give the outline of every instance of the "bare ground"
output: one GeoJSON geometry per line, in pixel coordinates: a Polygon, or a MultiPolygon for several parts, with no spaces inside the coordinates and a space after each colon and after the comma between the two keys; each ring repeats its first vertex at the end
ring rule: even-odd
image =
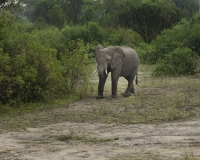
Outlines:
{"type": "MultiPolygon", "coordinates": [[[[88,112],[95,109],[91,107],[103,103],[109,105],[113,104],[115,100],[113,100],[108,97],[101,101],[95,100],[93,96],[76,102],[67,107],[62,107],[54,109],[41,111],[37,116],[29,116],[22,118],[32,121],[41,121],[42,125],[41,126],[37,123],[16,131],[10,131],[11,123],[9,122],[6,128],[6,120],[2,121],[0,139],[0,159],[7,160],[85,160],[92,160],[96,159],[100,160],[115,159],[126,159],[130,160],[137,159],[150,159],[154,160],[161,159],[200,159],[200,120],[199,116],[182,121],[155,123],[157,122],[133,124],[135,123],[128,124],[111,121],[109,124],[108,116],[105,122],[103,119],[97,121],[80,119],[74,120],[70,122],[67,118],[65,112],[69,112],[75,110],[80,112],[84,111],[88,112]],[[41,120],[42,115],[45,120],[41,120]]],[[[135,96],[142,94],[143,90],[138,88],[135,89],[138,90],[135,96]]],[[[124,102],[124,97],[119,97],[118,101],[123,100],[124,102]]],[[[141,80],[142,81],[146,80],[144,75],[141,80]]],[[[124,86],[122,86],[119,90],[124,89],[124,86]]],[[[125,83],[122,79],[120,83],[125,83]]],[[[110,92],[109,89],[104,92],[110,92]]],[[[170,89],[169,94],[172,92],[170,89]]],[[[110,85],[109,81],[107,84],[110,85]]],[[[108,112],[102,113],[107,114],[108,112]]],[[[144,87],[145,90],[148,90],[144,87]]]]}
{"type": "Polygon", "coordinates": [[[200,158],[200,120],[193,121],[190,121],[178,123],[168,123],[156,125],[154,124],[139,124],[131,125],[107,124],[97,123],[93,124],[87,123],[74,123],[66,122],[49,125],[41,128],[29,128],[25,131],[11,132],[1,134],[0,141],[0,159],[11,160],[15,159],[22,160],[56,160],[60,159],[73,160],[94,159],[105,160],[114,157],[120,159],[179,159],[185,157],[187,154],[193,157],[200,158]],[[109,142],[98,142],[94,143],[90,142],[79,142],[71,140],[59,141],[56,137],[59,135],[65,135],[69,134],[70,130],[73,130],[74,134],[98,138],[108,138],[119,137],[114,140],[109,142]]]}

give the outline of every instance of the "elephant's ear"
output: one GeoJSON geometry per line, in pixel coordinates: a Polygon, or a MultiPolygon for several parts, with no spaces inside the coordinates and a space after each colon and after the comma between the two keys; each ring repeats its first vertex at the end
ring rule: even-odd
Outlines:
{"type": "Polygon", "coordinates": [[[112,53],[112,58],[110,66],[111,66],[111,69],[113,69],[117,67],[118,64],[119,66],[119,62],[120,64],[123,60],[125,56],[124,51],[121,47],[114,47],[114,49],[112,53]]]}
{"type": "Polygon", "coordinates": [[[103,49],[102,45],[98,44],[96,47],[95,52],[95,56],[97,59],[98,54],[100,49],[103,49]]]}

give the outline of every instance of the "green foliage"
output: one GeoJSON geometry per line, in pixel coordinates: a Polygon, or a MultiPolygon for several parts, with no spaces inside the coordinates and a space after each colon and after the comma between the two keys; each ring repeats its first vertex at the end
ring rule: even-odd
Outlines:
{"type": "Polygon", "coordinates": [[[173,29],[168,29],[162,32],[152,43],[148,45],[143,43],[136,47],[140,51],[137,53],[141,54],[141,58],[143,63],[150,64],[155,64],[159,59],[163,59],[165,56],[167,54],[174,51],[175,49],[185,47],[190,49],[200,55],[200,41],[199,36],[200,38],[200,31],[199,33],[200,27],[200,21],[199,14],[198,14],[190,21],[188,21],[184,19],[177,24],[173,29]]]}
{"type": "Polygon", "coordinates": [[[104,38],[103,28],[99,26],[96,22],[89,22],[84,25],[80,26],[66,26],[62,29],[63,39],[64,43],[68,43],[71,40],[77,40],[75,39],[79,38],[83,39],[85,43],[89,43],[94,44],[102,43],[102,42],[104,38]]]}
{"type": "Polygon", "coordinates": [[[25,33],[21,30],[21,26],[17,26],[11,30],[4,38],[4,43],[2,46],[0,54],[0,76],[1,74],[0,85],[1,90],[0,99],[2,103],[14,104],[18,102],[26,102],[35,101],[43,99],[49,92],[53,92],[53,89],[55,89],[55,85],[57,84],[61,75],[59,68],[59,63],[57,63],[56,54],[55,50],[46,46],[40,45],[34,37],[30,33],[25,33]]]}
{"type": "Polygon", "coordinates": [[[165,55],[164,59],[163,59],[159,61],[158,62],[157,66],[153,73],[153,75],[158,76],[164,75],[165,76],[177,76],[184,75],[195,74],[195,72],[197,68],[199,62],[199,58],[197,54],[190,49],[186,48],[178,48],[168,54],[165,55]]]}
{"type": "Polygon", "coordinates": [[[69,46],[69,47],[64,54],[61,55],[61,61],[63,69],[64,83],[66,84],[68,92],[71,92],[72,90],[73,89],[79,87],[83,84],[87,83],[87,65],[89,62],[88,55],[89,49],[90,51],[90,46],[88,45],[85,46],[82,39],[78,39],[75,41],[70,41],[69,46]]]}
{"type": "Polygon", "coordinates": [[[162,31],[167,28],[171,28],[173,26],[179,21],[181,20],[181,11],[173,4],[169,1],[162,0],[154,1],[150,0],[136,1],[129,0],[125,0],[123,1],[118,1],[116,2],[115,11],[116,12],[112,13],[118,17],[118,21],[121,25],[132,29],[138,33],[144,40],[147,43],[151,43],[156,37],[162,31]]]}
{"type": "Polygon", "coordinates": [[[200,55],[200,31],[199,33],[200,27],[200,13],[197,13],[192,19],[190,23],[190,25],[188,29],[188,36],[185,41],[184,44],[197,53],[198,53],[199,57],[200,55]]]}
{"type": "Polygon", "coordinates": [[[15,14],[13,13],[22,12],[23,8],[21,4],[22,2],[23,4],[24,0],[17,0],[19,1],[11,0],[1,0],[0,3],[0,12],[10,11],[8,12],[15,14]]]}
{"type": "MultiPolygon", "coordinates": [[[[39,30],[34,30],[32,33],[38,40],[40,44],[47,46],[48,46],[57,50],[57,55],[58,53],[57,57],[59,54],[59,53],[64,52],[66,45],[66,43],[63,43],[63,39],[62,41],[63,35],[62,33],[58,28],[54,27],[46,27],[46,28],[39,30]]],[[[69,40],[70,42],[70,39],[69,40]]]]}
{"type": "Polygon", "coordinates": [[[155,47],[154,45],[150,45],[145,43],[139,43],[141,44],[137,45],[136,50],[139,55],[140,59],[140,62],[143,64],[155,64],[159,58],[160,56],[156,54],[155,55],[156,51],[155,47]]]}
{"type": "Polygon", "coordinates": [[[65,25],[66,21],[66,17],[64,12],[63,11],[61,7],[61,5],[57,4],[55,5],[54,5],[52,9],[49,11],[48,12],[48,17],[50,20],[50,22],[49,23],[59,28],[61,28],[65,25]]]}
{"type": "Polygon", "coordinates": [[[172,3],[173,1],[175,5],[182,10],[183,14],[184,17],[188,19],[193,17],[196,12],[198,12],[199,8],[199,4],[198,0],[172,0],[172,3]]]}
{"type": "Polygon", "coordinates": [[[41,22],[42,19],[45,23],[61,28],[65,25],[67,17],[66,16],[64,12],[62,7],[64,7],[65,3],[64,4],[60,2],[60,3],[54,0],[47,1],[45,0],[40,0],[36,5],[36,7],[33,14],[33,20],[41,22]]]}
{"type": "Polygon", "coordinates": [[[0,89],[1,87],[0,96],[0,103],[5,104],[16,105],[22,102],[31,102],[42,101],[49,98],[56,98],[71,94],[76,94],[77,86],[81,92],[83,92],[82,88],[86,89],[84,85],[87,81],[87,76],[86,68],[88,63],[88,53],[91,45],[85,45],[82,40],[73,41],[69,41],[65,44],[61,43],[62,37],[61,31],[55,28],[49,28],[39,31],[29,31],[29,26],[22,24],[18,24],[13,18],[8,15],[3,15],[0,20],[0,27],[2,28],[0,38],[0,89]],[[60,48],[61,62],[58,58],[58,52],[60,48]],[[64,48],[66,44],[67,48],[64,48]]]}
{"type": "Polygon", "coordinates": [[[79,18],[82,10],[83,2],[82,0],[75,0],[77,1],[71,0],[41,0],[37,3],[36,4],[35,9],[33,15],[33,20],[38,21],[38,19],[42,18],[47,24],[55,26],[62,28],[66,22],[66,21],[70,22],[74,24],[78,23],[79,18]]]}
{"type": "Polygon", "coordinates": [[[130,46],[134,48],[140,43],[143,42],[142,38],[134,31],[130,29],[118,28],[116,29],[112,28],[111,28],[106,31],[106,36],[104,40],[104,42],[109,43],[106,45],[109,45],[130,46]]]}
{"type": "Polygon", "coordinates": [[[104,9],[103,4],[104,2],[100,0],[83,0],[84,4],[82,8],[82,14],[81,14],[79,19],[80,23],[90,22],[94,22],[98,20],[103,14],[104,16],[104,9]]]}

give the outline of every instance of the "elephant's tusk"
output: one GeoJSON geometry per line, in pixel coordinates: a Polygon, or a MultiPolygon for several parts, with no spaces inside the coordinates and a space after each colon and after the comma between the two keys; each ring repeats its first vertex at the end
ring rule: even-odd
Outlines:
{"type": "Polygon", "coordinates": [[[106,76],[108,74],[107,71],[108,70],[105,70],[106,76]]]}

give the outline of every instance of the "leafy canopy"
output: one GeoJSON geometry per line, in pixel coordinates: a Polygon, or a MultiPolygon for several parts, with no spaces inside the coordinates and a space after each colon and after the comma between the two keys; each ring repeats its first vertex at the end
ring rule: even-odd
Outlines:
{"type": "Polygon", "coordinates": [[[118,21],[122,26],[130,28],[137,32],[144,40],[146,43],[150,43],[155,39],[157,35],[161,33],[164,29],[173,27],[176,23],[180,21],[182,17],[180,9],[179,9],[173,4],[167,0],[156,0],[158,1],[150,0],[145,0],[141,1],[137,0],[134,1],[130,0],[117,0],[115,6],[115,12],[114,14],[118,17],[118,21]]]}
{"type": "Polygon", "coordinates": [[[197,11],[198,13],[199,8],[199,4],[200,2],[197,2],[200,0],[172,0],[172,1],[176,6],[182,10],[183,14],[184,17],[188,19],[192,18],[197,11]]]}

